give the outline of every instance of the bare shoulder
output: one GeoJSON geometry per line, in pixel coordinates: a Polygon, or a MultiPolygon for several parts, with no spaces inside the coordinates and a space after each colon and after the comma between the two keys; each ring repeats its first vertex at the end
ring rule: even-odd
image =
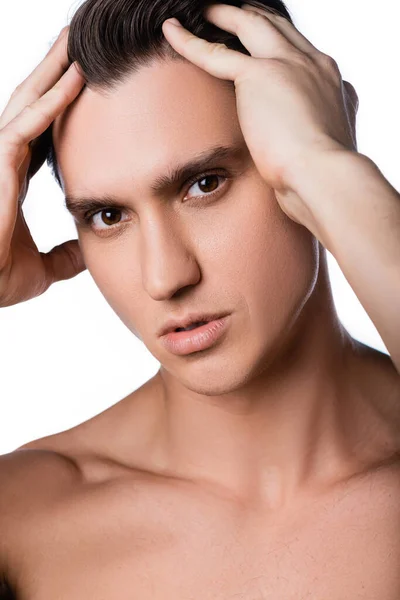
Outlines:
{"type": "Polygon", "coordinates": [[[0,575],[8,571],[9,558],[13,551],[17,547],[23,548],[24,536],[28,535],[29,527],[33,520],[45,514],[50,504],[55,502],[77,484],[80,478],[79,469],[71,458],[46,447],[40,448],[40,440],[0,456],[0,575]]]}
{"type": "Polygon", "coordinates": [[[33,442],[7,454],[0,455],[0,524],[3,533],[11,523],[10,518],[22,511],[26,513],[27,508],[39,503],[50,495],[61,493],[64,486],[68,486],[79,479],[79,469],[71,458],[47,447],[40,447],[39,443],[33,442]]]}
{"type": "Polygon", "coordinates": [[[50,436],[26,444],[9,453],[0,455],[0,501],[4,508],[4,501],[9,494],[13,495],[17,492],[19,487],[29,489],[31,494],[39,495],[47,490],[49,486],[44,484],[48,479],[51,486],[51,479],[55,478],[58,482],[60,478],[68,479],[76,477],[78,470],[75,461],[69,456],[59,451],[57,445],[52,439],[58,436],[50,436]]]}

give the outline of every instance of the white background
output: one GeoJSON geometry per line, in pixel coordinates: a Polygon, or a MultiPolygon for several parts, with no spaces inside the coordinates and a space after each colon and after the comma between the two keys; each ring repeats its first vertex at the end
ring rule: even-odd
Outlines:
{"type": "MultiPolygon", "coordinates": [[[[103,411],[140,386],[158,371],[159,363],[125,326],[105,301],[89,273],[85,271],[74,279],[53,285],[43,296],[17,306],[0,309],[0,454],[6,453],[31,440],[67,429],[103,411]]],[[[400,136],[399,99],[399,76],[400,38],[398,34],[399,12],[398,0],[383,0],[378,5],[370,0],[287,0],[287,5],[298,28],[318,49],[336,58],[344,78],[352,82],[359,94],[358,133],[359,151],[373,159],[394,187],[400,190],[400,177],[398,140],[400,136]]],[[[80,2],[65,0],[15,0],[2,2],[0,9],[0,113],[4,108],[13,90],[41,61],[63,26],[68,25],[80,2]]],[[[77,238],[74,222],[63,204],[63,195],[45,164],[32,181],[24,207],[25,217],[40,251],[47,252],[65,240],[77,238]]],[[[328,254],[331,279],[336,306],[341,320],[354,338],[388,353],[375,327],[347,282],[332,255],[328,254]]]]}

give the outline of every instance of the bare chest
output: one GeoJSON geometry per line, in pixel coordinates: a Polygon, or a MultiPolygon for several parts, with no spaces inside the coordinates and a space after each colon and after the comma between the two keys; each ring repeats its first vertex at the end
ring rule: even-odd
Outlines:
{"type": "Polygon", "coordinates": [[[262,600],[321,598],[332,600],[347,598],[370,600],[398,600],[400,596],[400,502],[389,485],[379,488],[379,482],[371,481],[360,487],[345,489],[327,502],[311,502],[295,513],[267,516],[260,510],[242,512],[223,499],[216,502],[205,493],[192,494],[151,484],[143,488],[123,484],[83,491],[29,523],[25,530],[25,552],[21,567],[21,599],[38,600],[86,600],[91,597],[100,600],[262,600]]]}

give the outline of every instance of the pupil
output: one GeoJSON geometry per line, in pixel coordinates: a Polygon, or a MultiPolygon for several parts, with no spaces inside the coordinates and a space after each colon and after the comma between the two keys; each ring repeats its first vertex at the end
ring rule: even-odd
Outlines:
{"type": "MultiPolygon", "coordinates": [[[[104,215],[111,215],[119,212],[118,209],[112,209],[110,210],[104,210],[102,213],[103,217],[104,217],[104,215]]],[[[114,225],[115,223],[115,222],[107,223],[105,219],[102,217],[103,222],[108,225],[114,225]]],[[[120,218],[116,221],[118,223],[120,220],[120,218]]],[[[106,219],[109,219],[109,217],[107,216],[106,219]]],[[[112,216],[110,220],[112,221],[112,216]]],[[[120,213],[119,216],[120,217],[120,213]]]]}
{"type": "MultiPolygon", "coordinates": [[[[202,186],[201,182],[206,181],[211,179],[212,180],[214,179],[216,182],[218,187],[218,176],[216,175],[209,175],[205,177],[199,183],[200,188],[201,187],[209,187],[208,185],[202,186]]],[[[207,191],[207,192],[216,190],[214,186],[214,190],[201,190],[203,191],[207,191]]],[[[212,185],[211,186],[212,188],[212,185]]]]}

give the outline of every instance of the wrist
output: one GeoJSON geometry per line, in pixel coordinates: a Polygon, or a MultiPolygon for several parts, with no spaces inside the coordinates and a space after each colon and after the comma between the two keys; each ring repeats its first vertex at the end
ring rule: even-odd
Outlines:
{"type": "Polygon", "coordinates": [[[323,150],[307,152],[299,159],[293,167],[287,181],[289,193],[295,194],[300,198],[303,212],[307,215],[306,225],[326,248],[330,251],[330,238],[329,231],[334,222],[339,222],[347,218],[354,218],[356,213],[362,209],[363,194],[360,189],[376,171],[377,167],[369,157],[358,152],[353,151],[337,144],[323,150]],[[351,206],[349,206],[349,193],[352,193],[352,199],[351,206]]]}
{"type": "Polygon", "coordinates": [[[304,186],[303,184],[319,173],[320,169],[325,170],[343,161],[360,161],[370,160],[368,157],[354,150],[352,150],[333,140],[330,140],[323,144],[321,143],[313,149],[309,148],[297,156],[296,160],[292,160],[290,165],[285,171],[284,182],[287,190],[299,194],[304,186]]]}

